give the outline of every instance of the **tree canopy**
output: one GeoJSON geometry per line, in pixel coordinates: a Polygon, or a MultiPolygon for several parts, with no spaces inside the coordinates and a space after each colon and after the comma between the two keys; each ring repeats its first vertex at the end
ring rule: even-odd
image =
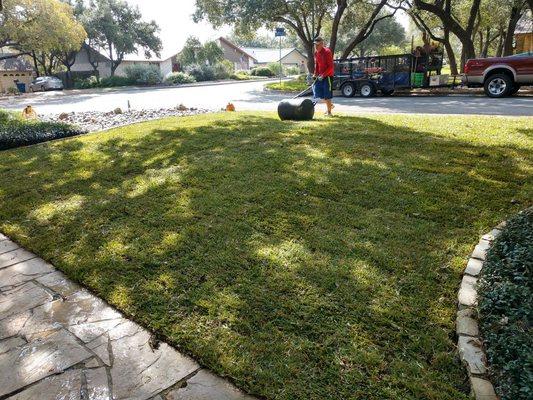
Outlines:
{"type": "Polygon", "coordinates": [[[184,66],[196,64],[203,65],[207,64],[214,65],[223,59],[223,52],[216,42],[212,41],[202,44],[198,38],[194,36],[188,37],[184,46],[179,55],[179,61],[184,66]]]}
{"type": "MultiPolygon", "coordinates": [[[[111,74],[113,75],[118,67],[122,62],[126,54],[144,52],[145,57],[152,57],[152,53],[159,56],[163,44],[158,36],[159,28],[155,21],[146,22],[142,20],[142,15],[137,7],[133,7],[123,0],[93,0],[88,8],[84,9],[81,18],[88,33],[91,43],[105,50],[111,62],[111,74]]],[[[83,7],[79,3],[77,7],[83,7]]]]}

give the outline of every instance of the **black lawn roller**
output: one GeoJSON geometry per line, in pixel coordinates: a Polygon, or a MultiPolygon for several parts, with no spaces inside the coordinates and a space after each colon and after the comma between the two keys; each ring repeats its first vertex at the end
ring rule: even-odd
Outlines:
{"type": "Polygon", "coordinates": [[[312,88],[310,87],[291,99],[285,99],[280,102],[278,106],[278,116],[282,121],[287,120],[293,120],[297,121],[312,120],[314,116],[316,103],[310,99],[300,99],[300,97],[308,92],[312,88]]]}

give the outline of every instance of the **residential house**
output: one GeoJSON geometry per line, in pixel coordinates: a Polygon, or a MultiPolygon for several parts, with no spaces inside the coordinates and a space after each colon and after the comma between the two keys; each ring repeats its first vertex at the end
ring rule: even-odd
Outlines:
{"type": "Polygon", "coordinates": [[[533,32],[527,32],[519,32],[515,33],[514,38],[514,53],[517,54],[529,52],[533,52],[533,32]]]}
{"type": "Polygon", "coordinates": [[[270,63],[279,63],[281,59],[281,63],[286,67],[298,67],[301,73],[306,72],[307,57],[296,48],[281,48],[281,58],[280,57],[280,49],[254,48],[250,48],[246,47],[242,49],[252,56],[255,61],[250,67],[265,66],[270,63]]]}
{"type": "MultiPolygon", "coordinates": [[[[152,65],[159,68],[163,77],[173,72],[179,71],[180,67],[177,58],[177,52],[160,57],[154,57],[148,58],[141,54],[130,54],[126,55],[121,63],[115,71],[115,76],[125,76],[127,67],[133,65],[152,65]]],[[[72,71],[83,72],[94,71],[91,61],[95,66],[100,78],[105,78],[111,76],[111,61],[106,54],[91,47],[85,44],[76,56],[76,60],[71,69],[72,71]]]]}
{"type": "Polygon", "coordinates": [[[246,51],[223,37],[220,37],[217,41],[222,50],[224,54],[224,58],[234,64],[236,70],[249,70],[251,66],[258,62],[255,58],[246,51]]]}
{"type": "MultiPolygon", "coordinates": [[[[34,78],[34,71],[32,66],[28,59],[24,56],[17,57],[0,60],[0,92],[6,92],[11,88],[16,88],[16,82],[24,83],[27,87],[31,83],[34,78]]],[[[12,53],[4,53],[0,50],[0,57],[9,56],[12,53]]]]}

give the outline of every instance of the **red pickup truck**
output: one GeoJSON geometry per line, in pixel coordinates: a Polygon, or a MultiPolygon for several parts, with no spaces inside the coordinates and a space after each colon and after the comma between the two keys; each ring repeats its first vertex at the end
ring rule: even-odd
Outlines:
{"type": "Polygon", "coordinates": [[[524,85],[533,85],[533,52],[529,52],[506,57],[498,57],[468,60],[464,68],[464,83],[469,87],[484,87],[485,92],[489,97],[498,98],[509,96],[515,94],[524,85]]]}

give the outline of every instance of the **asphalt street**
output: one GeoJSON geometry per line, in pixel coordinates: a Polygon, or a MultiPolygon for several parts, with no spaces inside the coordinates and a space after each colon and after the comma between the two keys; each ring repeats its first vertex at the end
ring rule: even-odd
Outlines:
{"type": "MultiPolygon", "coordinates": [[[[128,105],[133,109],[149,109],[168,108],[183,104],[188,107],[195,107],[216,110],[223,108],[229,102],[233,102],[238,110],[256,110],[275,111],[279,101],[289,95],[269,92],[264,90],[265,82],[245,82],[241,83],[226,83],[214,85],[185,87],[133,88],[121,88],[86,90],[61,91],[30,94],[14,98],[0,100],[0,108],[21,109],[27,105],[31,105],[41,114],[55,114],[63,112],[100,111],[110,111],[118,107],[124,110],[128,109],[128,105]]],[[[480,94],[451,94],[442,96],[428,95],[407,95],[387,97],[362,98],[358,97],[350,98],[335,97],[338,112],[354,114],[363,113],[408,113],[501,115],[516,116],[533,116],[533,96],[520,95],[502,99],[492,99],[480,94]]]]}

